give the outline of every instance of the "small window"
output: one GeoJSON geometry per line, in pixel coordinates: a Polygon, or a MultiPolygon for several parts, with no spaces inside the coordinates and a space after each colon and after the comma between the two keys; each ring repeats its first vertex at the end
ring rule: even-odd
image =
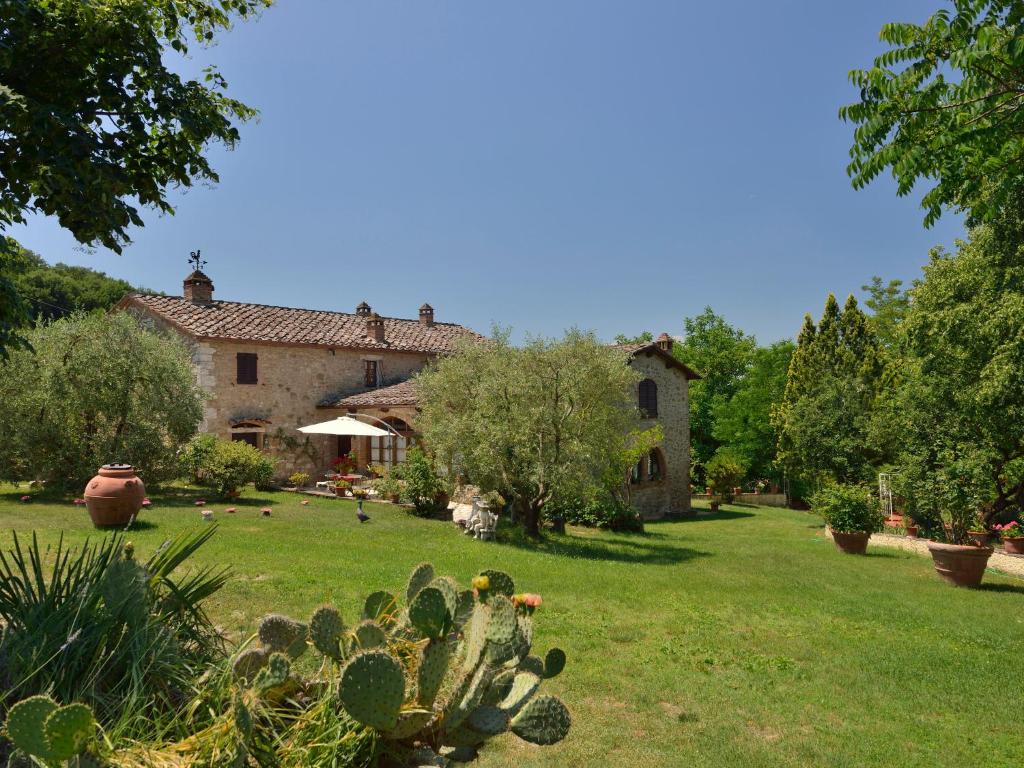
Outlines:
{"type": "Polygon", "coordinates": [[[643,460],[641,459],[632,468],[630,472],[629,481],[630,485],[635,485],[640,484],[643,474],[643,460]]]}
{"type": "Polygon", "coordinates": [[[638,403],[641,414],[644,418],[652,418],[657,417],[658,413],[657,394],[657,385],[652,379],[643,379],[639,385],[639,394],[638,403]]]}
{"type": "Polygon", "coordinates": [[[364,360],[364,385],[367,387],[376,387],[378,384],[378,368],[376,360],[364,360]]]}
{"type": "Polygon", "coordinates": [[[247,443],[255,448],[259,448],[259,433],[253,432],[234,432],[231,437],[232,441],[238,441],[247,443]]]}
{"type": "Polygon", "coordinates": [[[659,453],[657,450],[652,450],[648,457],[648,465],[647,480],[653,482],[659,481],[663,478],[661,463],[659,453]]]}
{"type": "Polygon", "coordinates": [[[236,369],[237,373],[236,380],[238,384],[258,384],[257,367],[257,354],[253,353],[237,353],[236,358],[236,369]]]}

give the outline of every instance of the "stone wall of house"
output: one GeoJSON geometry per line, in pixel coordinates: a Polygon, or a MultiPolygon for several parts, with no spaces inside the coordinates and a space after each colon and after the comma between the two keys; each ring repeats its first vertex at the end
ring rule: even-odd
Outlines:
{"type": "Polygon", "coordinates": [[[657,384],[658,417],[641,419],[639,423],[640,428],[647,428],[660,423],[665,436],[660,447],[663,458],[663,480],[652,482],[646,480],[646,462],[641,482],[630,486],[630,503],[647,519],[659,518],[670,512],[676,513],[690,511],[690,493],[689,382],[681,370],[668,365],[658,354],[641,352],[629,364],[644,377],[652,380],[657,384]]]}

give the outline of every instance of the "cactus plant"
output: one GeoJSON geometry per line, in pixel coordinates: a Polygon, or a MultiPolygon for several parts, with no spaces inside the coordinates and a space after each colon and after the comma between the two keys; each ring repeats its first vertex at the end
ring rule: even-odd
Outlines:
{"type": "Polygon", "coordinates": [[[84,704],[72,704],[61,707],[48,696],[38,695],[19,702],[9,709],[6,726],[7,735],[17,748],[27,754],[49,763],[70,760],[90,747],[95,738],[96,725],[92,710],[84,704]]]}
{"type": "MultiPolygon", "coordinates": [[[[567,708],[555,697],[535,695],[543,679],[555,676],[565,667],[565,652],[551,648],[543,659],[530,655],[533,635],[532,614],[541,601],[537,595],[514,596],[514,582],[505,572],[489,570],[474,579],[474,591],[463,590],[449,577],[434,578],[433,568],[426,562],[415,567],[406,587],[406,608],[400,612],[391,594],[379,591],[366,599],[363,622],[352,632],[354,653],[342,660],[322,648],[314,628],[314,646],[324,657],[342,664],[337,700],[350,718],[377,731],[392,755],[403,755],[414,764],[447,764],[441,754],[469,755],[490,737],[510,731],[535,744],[553,744],[566,736],[571,722],[567,708]]],[[[318,628],[321,608],[310,625],[318,628]]]]}

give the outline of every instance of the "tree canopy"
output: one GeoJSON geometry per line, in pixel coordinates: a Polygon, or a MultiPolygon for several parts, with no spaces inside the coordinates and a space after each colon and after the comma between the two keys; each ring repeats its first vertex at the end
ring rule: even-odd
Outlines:
{"type": "Polygon", "coordinates": [[[449,467],[486,491],[496,491],[510,499],[528,534],[539,535],[543,507],[557,495],[585,495],[613,474],[624,483],[629,464],[628,450],[639,418],[633,394],[639,379],[621,351],[599,343],[593,335],[572,330],[560,341],[533,339],[520,348],[510,345],[507,333],[498,332],[485,344],[465,344],[456,355],[444,358],[418,375],[422,412],[418,423],[425,442],[441,465],[449,467]]]}
{"type": "Polygon", "coordinates": [[[0,367],[0,435],[0,478],[11,480],[42,479],[62,484],[83,484],[102,464],[121,461],[138,466],[147,480],[174,476],[178,469],[176,450],[195,433],[202,415],[202,394],[195,381],[188,352],[178,340],[143,330],[128,313],[77,315],[32,328],[26,335],[36,353],[18,349],[0,367]]]}
{"type": "Polygon", "coordinates": [[[862,188],[887,169],[894,175],[900,196],[910,194],[918,183],[935,183],[922,197],[926,226],[936,222],[945,207],[965,208],[973,222],[991,218],[1024,182],[1024,4],[1014,0],[954,0],[952,9],[940,9],[922,24],[894,23],[884,25],[879,36],[890,48],[875,58],[872,67],[850,71],[850,80],[859,90],[859,101],[841,108],[839,117],[856,125],[848,172],[855,188],[862,188]]]}

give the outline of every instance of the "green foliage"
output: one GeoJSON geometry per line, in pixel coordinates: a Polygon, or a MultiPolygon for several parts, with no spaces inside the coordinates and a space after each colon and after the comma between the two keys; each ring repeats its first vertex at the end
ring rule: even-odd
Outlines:
{"type": "Polygon", "coordinates": [[[882,531],[884,519],[878,500],[870,488],[846,484],[831,484],[822,488],[811,497],[811,504],[814,511],[821,516],[832,530],[841,533],[873,533],[882,531]]]}
{"type": "Polygon", "coordinates": [[[871,438],[871,418],[884,385],[884,357],[877,338],[852,294],[841,311],[834,296],[829,293],[821,319],[816,327],[810,316],[806,316],[790,364],[783,400],[773,413],[773,422],[778,434],[778,461],[787,468],[789,476],[813,488],[828,482],[868,481],[886,457],[871,438]]]}
{"type": "Polygon", "coordinates": [[[210,435],[198,435],[180,453],[180,467],[195,482],[212,488],[222,497],[236,496],[245,485],[252,483],[258,487],[270,482],[275,470],[275,461],[245,442],[222,440],[210,435]]]}
{"type": "Polygon", "coordinates": [[[748,477],[759,479],[779,476],[774,461],[779,432],[772,420],[772,411],[782,402],[790,360],[795,348],[792,342],[787,340],[754,350],[751,364],[730,398],[717,404],[713,412],[714,421],[712,432],[714,439],[739,458],[745,467],[748,477]]]}
{"type": "Polygon", "coordinates": [[[288,483],[296,488],[300,488],[306,485],[310,479],[310,474],[303,472],[295,472],[288,476],[288,483]]]}
{"type": "Polygon", "coordinates": [[[989,526],[1014,519],[1024,508],[1024,381],[1020,373],[1024,368],[1024,267],[1020,247],[1024,240],[1024,217],[1019,203],[1005,208],[992,223],[972,228],[968,241],[960,243],[956,254],[935,250],[922,280],[911,291],[911,305],[903,325],[905,353],[898,382],[889,403],[877,420],[878,441],[896,442],[901,448],[898,463],[914,509],[932,516],[942,514],[951,525],[954,541],[965,541],[974,514],[981,510],[989,526]]]}
{"type": "Polygon", "coordinates": [[[179,578],[174,576],[215,531],[211,527],[196,535],[179,535],[142,565],[131,558],[121,534],[73,549],[58,545],[48,556],[41,551],[34,536],[28,548],[15,536],[12,548],[0,558],[0,623],[8,628],[0,637],[0,659],[7,660],[3,674],[10,686],[0,694],[0,711],[20,698],[45,692],[63,701],[82,701],[92,705],[105,723],[119,722],[138,733],[148,727],[138,721],[161,712],[175,712],[183,696],[194,692],[195,670],[223,657],[220,639],[201,604],[220,589],[226,579],[225,572],[204,567],[179,578]]]}
{"type": "Polygon", "coordinates": [[[701,379],[690,383],[690,408],[691,454],[699,467],[708,462],[722,443],[714,437],[716,412],[721,412],[736,393],[753,360],[757,340],[729,324],[709,307],[705,307],[702,313],[685,320],[686,338],[672,348],[675,356],[700,373],[701,379]]]}
{"type": "Polygon", "coordinates": [[[0,365],[0,429],[0,477],[11,479],[43,479],[60,484],[83,485],[101,465],[118,461],[138,466],[147,481],[164,479],[177,474],[176,452],[194,433],[202,416],[202,393],[195,381],[188,352],[178,340],[146,331],[127,313],[109,315],[77,315],[37,327],[26,334],[36,354],[21,350],[13,353],[7,363],[0,365]]]}
{"type": "Polygon", "coordinates": [[[902,281],[894,278],[884,285],[880,277],[874,275],[870,284],[863,285],[861,289],[869,295],[864,303],[873,312],[868,317],[869,326],[881,345],[890,349],[896,345],[899,335],[899,328],[906,315],[910,305],[908,292],[902,288],[902,281]]]}
{"type": "Polygon", "coordinates": [[[620,499],[607,493],[596,492],[591,494],[564,499],[560,498],[553,499],[545,509],[545,516],[550,518],[561,517],[566,523],[615,531],[625,531],[642,532],[644,528],[642,520],[636,510],[620,499]]]}
{"type": "Polygon", "coordinates": [[[420,425],[426,443],[452,478],[459,474],[485,491],[498,491],[511,501],[528,534],[539,536],[543,508],[557,493],[568,497],[598,485],[613,472],[623,478],[628,468],[621,463],[636,416],[635,389],[639,377],[625,362],[623,352],[599,343],[593,335],[571,330],[560,342],[532,338],[524,347],[512,347],[506,333],[500,331],[486,344],[465,344],[456,355],[441,359],[418,376],[422,410],[420,425]]]}
{"type": "Polygon", "coordinates": [[[944,207],[967,208],[973,223],[992,218],[1015,198],[1024,152],[1024,119],[1020,110],[1024,91],[1024,39],[1021,35],[1024,7],[1012,0],[981,0],[955,3],[954,10],[940,9],[922,25],[899,22],[884,25],[880,39],[890,47],[875,58],[871,69],[850,71],[850,81],[859,91],[860,101],[840,108],[840,117],[856,126],[848,171],[855,188],[862,188],[888,168],[896,179],[900,196],[910,194],[918,182],[936,182],[922,197],[926,226],[938,219],[944,207]]]}
{"type": "Polygon", "coordinates": [[[712,493],[727,502],[731,502],[734,497],[734,488],[738,487],[746,475],[746,468],[743,463],[742,458],[728,449],[720,449],[711,459],[706,466],[707,481],[712,493]]]}
{"type": "Polygon", "coordinates": [[[420,515],[429,515],[436,509],[438,496],[445,490],[431,460],[421,448],[410,448],[407,452],[405,462],[393,468],[392,473],[397,481],[401,481],[400,498],[404,502],[413,504],[416,513],[420,515]]]}

